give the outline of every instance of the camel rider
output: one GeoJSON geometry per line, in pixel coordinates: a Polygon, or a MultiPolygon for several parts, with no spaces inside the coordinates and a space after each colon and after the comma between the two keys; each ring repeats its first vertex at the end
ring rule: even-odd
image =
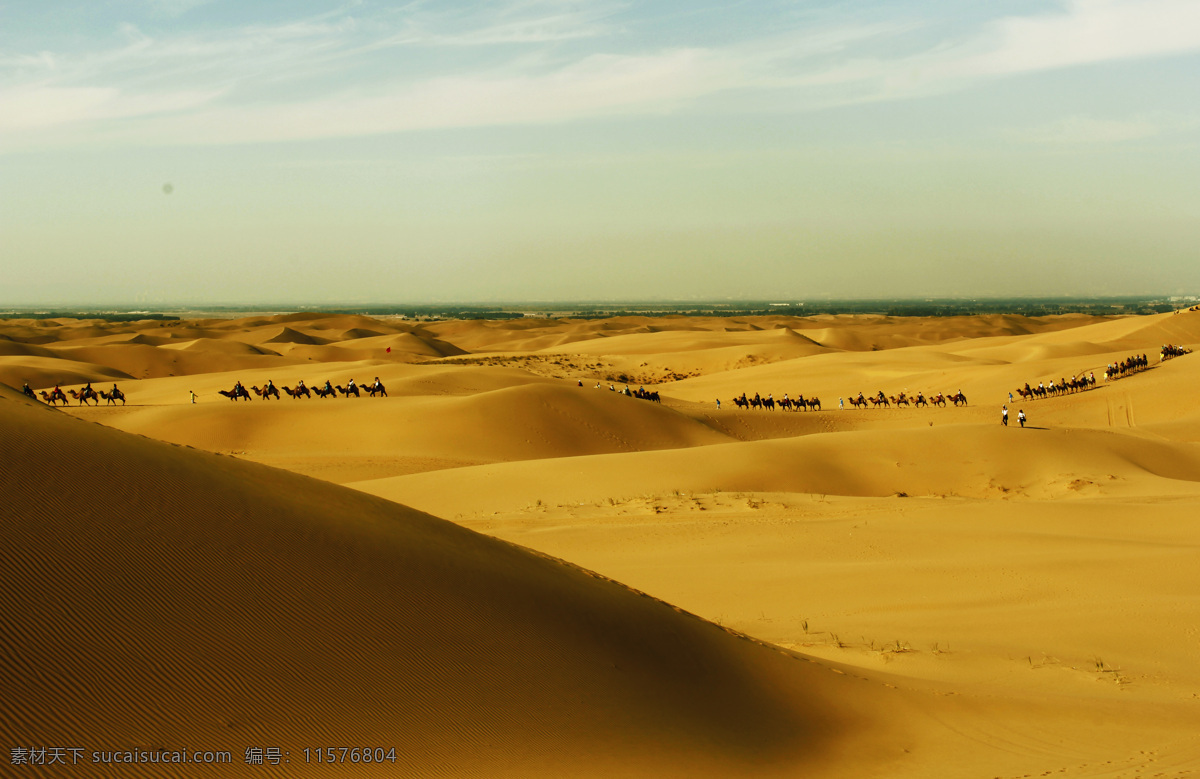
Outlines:
{"type": "Polygon", "coordinates": [[[327,379],[324,390],[328,394],[333,394],[334,390],[330,380],[327,379]]]}
{"type": "Polygon", "coordinates": [[[307,388],[305,388],[304,380],[300,378],[297,385],[299,390],[303,390],[307,388]]]}
{"type": "Polygon", "coordinates": [[[349,392],[353,392],[356,388],[355,382],[352,378],[348,381],[347,390],[349,392]]]}
{"type": "Polygon", "coordinates": [[[112,389],[111,393],[114,397],[119,395],[119,391],[116,383],[114,383],[112,389]]]}
{"type": "Polygon", "coordinates": [[[382,389],[382,384],[379,377],[377,375],[374,380],[373,388],[377,391],[382,389]]]}
{"type": "Polygon", "coordinates": [[[275,388],[271,379],[268,379],[266,383],[265,392],[267,393],[271,393],[275,391],[275,388]]]}

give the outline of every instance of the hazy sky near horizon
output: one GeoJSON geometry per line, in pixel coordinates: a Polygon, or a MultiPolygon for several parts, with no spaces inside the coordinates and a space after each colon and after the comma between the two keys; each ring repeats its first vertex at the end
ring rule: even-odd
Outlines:
{"type": "Polygon", "coordinates": [[[499,0],[491,3],[243,0],[0,0],[0,305],[769,298],[1200,293],[1200,3],[1195,0],[1067,0],[788,2],[499,0]]]}

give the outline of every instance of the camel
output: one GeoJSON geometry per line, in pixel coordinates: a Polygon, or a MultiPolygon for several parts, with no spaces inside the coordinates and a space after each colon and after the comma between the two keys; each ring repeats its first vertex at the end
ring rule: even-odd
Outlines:
{"type": "Polygon", "coordinates": [[[866,399],[861,396],[857,397],[852,397],[850,400],[851,405],[855,407],[867,407],[868,403],[866,399]]]}
{"type": "Polygon", "coordinates": [[[115,389],[111,392],[100,390],[99,395],[107,401],[106,405],[109,404],[115,405],[116,400],[120,400],[122,405],[125,405],[126,401],[126,397],[122,391],[118,389],[115,389]]]}
{"type": "Polygon", "coordinates": [[[336,397],[336,391],[331,387],[327,389],[323,388],[313,388],[312,392],[321,398],[332,397],[336,397]]]}
{"type": "Polygon", "coordinates": [[[386,389],[382,383],[377,381],[373,384],[362,388],[368,393],[370,397],[375,397],[376,393],[384,397],[387,397],[386,389]]]}
{"type": "Polygon", "coordinates": [[[99,403],[99,397],[94,389],[86,388],[79,392],[73,389],[68,391],[72,397],[79,401],[81,405],[86,405],[89,400],[95,401],[97,406],[99,403]]]}
{"type": "Polygon", "coordinates": [[[255,394],[265,399],[273,396],[276,400],[280,400],[280,394],[277,388],[273,386],[269,386],[269,388],[261,389],[255,385],[250,388],[255,392],[255,394]]]}
{"type": "Polygon", "coordinates": [[[348,389],[336,384],[335,389],[338,393],[346,396],[353,395],[356,397],[360,397],[360,388],[356,385],[351,385],[348,389]]]}
{"type": "Polygon", "coordinates": [[[217,392],[233,401],[243,398],[248,401],[252,400],[250,393],[243,387],[239,385],[230,391],[220,390],[217,392]]]}
{"type": "Polygon", "coordinates": [[[280,388],[293,399],[297,399],[302,396],[311,399],[311,394],[309,388],[306,386],[297,387],[296,389],[292,389],[285,385],[280,388]]]}
{"type": "Polygon", "coordinates": [[[56,389],[50,393],[43,390],[39,393],[45,402],[51,405],[55,405],[61,400],[64,405],[69,405],[69,402],[66,396],[61,389],[56,389]]]}
{"type": "Polygon", "coordinates": [[[967,405],[967,400],[966,395],[960,392],[950,396],[949,400],[956,406],[960,405],[967,405]]]}
{"type": "Polygon", "coordinates": [[[869,399],[875,408],[882,406],[890,407],[890,403],[887,397],[873,397],[869,399]]]}

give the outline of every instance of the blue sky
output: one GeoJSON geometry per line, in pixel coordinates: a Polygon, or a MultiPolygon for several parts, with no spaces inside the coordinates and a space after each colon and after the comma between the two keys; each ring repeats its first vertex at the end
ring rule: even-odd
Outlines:
{"type": "Polygon", "coordinates": [[[191,0],[17,3],[0,0],[0,237],[6,270],[1,303],[306,302],[559,299],[1195,293],[1200,290],[1200,109],[1200,2],[1177,0],[959,3],[941,2],[577,2],[542,0],[488,3],[234,2],[191,0]]]}

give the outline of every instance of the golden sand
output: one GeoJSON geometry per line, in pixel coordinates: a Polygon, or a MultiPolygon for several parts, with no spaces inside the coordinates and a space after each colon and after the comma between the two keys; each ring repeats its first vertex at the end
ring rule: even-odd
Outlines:
{"type": "Polygon", "coordinates": [[[1158,360],[1160,345],[1200,346],[1200,311],[1144,317],[786,317],[414,322],[311,314],[224,321],[114,323],[76,320],[0,321],[0,383],[39,390],[121,387],[128,403],[51,409],[0,386],[4,549],[0,577],[0,732],[9,748],[80,749],[71,776],[266,776],[245,760],[247,748],[279,748],[288,775],[983,777],[1187,777],[1200,771],[1200,356],[1158,360]],[[232,401],[216,393],[234,385],[370,385],[378,376],[388,396],[232,401]],[[94,764],[92,751],[229,750],[233,762],[220,767],[94,764]],[[851,396],[964,393],[967,406],[850,408],[851,396]],[[395,760],[378,765],[316,763],[313,748],[394,748],[395,760]],[[739,410],[731,400],[740,395],[820,397],[821,411],[739,410]],[[1096,373],[1094,389],[1028,401],[1016,387],[1096,373]],[[1145,352],[1150,368],[1105,383],[1105,365],[1145,352]],[[621,395],[625,382],[661,393],[661,404],[621,395]]]}

